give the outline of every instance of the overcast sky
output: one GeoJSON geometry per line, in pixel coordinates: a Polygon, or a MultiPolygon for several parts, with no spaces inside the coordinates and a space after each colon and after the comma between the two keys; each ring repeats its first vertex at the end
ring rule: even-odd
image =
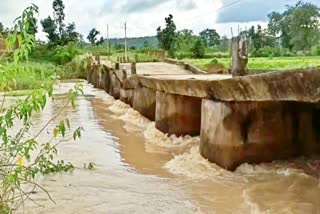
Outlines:
{"type": "MultiPolygon", "coordinates": [[[[243,29],[252,25],[261,24],[266,27],[267,18],[267,14],[273,11],[282,11],[287,4],[293,5],[299,0],[199,0],[88,0],[64,0],[66,17],[66,22],[76,22],[77,30],[86,37],[90,29],[94,27],[101,31],[103,36],[106,36],[107,23],[109,26],[110,37],[123,37],[124,33],[123,23],[126,21],[128,26],[128,36],[131,37],[151,35],[155,35],[157,26],[164,25],[164,19],[170,12],[173,16],[178,29],[192,29],[196,33],[206,28],[215,28],[222,35],[230,36],[231,27],[233,27],[235,34],[238,30],[238,26],[243,29]]],[[[25,7],[33,3],[39,6],[40,12],[40,20],[52,14],[52,0],[0,0],[0,21],[6,26],[10,26],[14,18],[18,16],[25,7]]],[[[42,29],[40,26],[38,38],[45,39],[45,34],[41,33],[42,29]]],[[[320,0],[307,0],[320,6],[320,0]]]]}

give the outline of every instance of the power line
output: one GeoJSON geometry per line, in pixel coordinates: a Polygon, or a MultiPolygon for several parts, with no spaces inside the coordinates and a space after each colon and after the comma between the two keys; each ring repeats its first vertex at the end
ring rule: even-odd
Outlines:
{"type": "Polygon", "coordinates": [[[241,1],[243,0],[238,0],[234,1],[217,9],[213,11],[219,11],[226,8],[234,5],[240,2],[241,1]]]}

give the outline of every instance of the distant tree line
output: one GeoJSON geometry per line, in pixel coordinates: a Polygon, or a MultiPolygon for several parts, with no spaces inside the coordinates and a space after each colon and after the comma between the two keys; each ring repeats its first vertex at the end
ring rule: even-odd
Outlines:
{"type": "MultiPolygon", "coordinates": [[[[252,56],[279,56],[283,55],[288,56],[299,53],[306,54],[320,55],[320,9],[315,4],[300,2],[292,6],[288,6],[284,12],[273,12],[268,15],[269,22],[267,28],[263,29],[260,25],[251,27],[247,30],[241,32],[241,36],[246,36],[250,41],[250,52],[252,56]]],[[[157,36],[160,48],[166,49],[171,57],[175,57],[177,53],[190,53],[194,57],[200,58],[204,56],[207,49],[214,51],[224,52],[229,51],[229,46],[230,40],[225,36],[221,37],[215,29],[206,29],[199,33],[199,35],[195,35],[192,30],[185,29],[177,32],[177,28],[173,20],[171,13],[165,20],[165,28],[158,27],[157,32],[157,36]]]]}

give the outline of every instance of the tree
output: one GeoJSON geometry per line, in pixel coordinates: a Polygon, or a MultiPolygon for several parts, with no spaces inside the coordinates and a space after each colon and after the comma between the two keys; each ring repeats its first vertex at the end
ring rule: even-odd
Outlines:
{"type": "Polygon", "coordinates": [[[71,41],[75,42],[79,41],[80,37],[79,33],[75,32],[76,28],[74,21],[73,23],[69,23],[66,28],[65,36],[66,42],[67,43],[71,41]]]}
{"type": "Polygon", "coordinates": [[[96,43],[97,38],[96,38],[100,33],[101,32],[97,31],[94,27],[89,33],[87,37],[87,38],[92,45],[95,45],[96,43]]]}
{"type": "Polygon", "coordinates": [[[59,39],[59,36],[57,32],[57,26],[55,21],[49,16],[47,18],[41,21],[41,26],[42,24],[43,30],[46,34],[47,32],[47,37],[50,43],[51,42],[52,44],[56,44],[59,39]]]}
{"type": "Polygon", "coordinates": [[[75,31],[76,29],[75,23],[70,23],[66,26],[64,22],[65,17],[64,10],[65,7],[62,0],[54,0],[53,3],[53,9],[54,11],[53,15],[54,19],[49,16],[45,19],[41,21],[42,26],[45,33],[47,33],[47,37],[51,45],[60,45],[64,46],[70,42],[77,42],[81,40],[81,35],[75,31]]]}
{"type": "Polygon", "coordinates": [[[211,47],[219,45],[220,40],[220,36],[216,31],[215,29],[206,29],[201,32],[200,31],[200,36],[203,40],[205,44],[207,47],[211,47]]]}
{"type": "Polygon", "coordinates": [[[0,34],[4,31],[4,27],[2,23],[0,21],[0,34]]]}
{"type": "Polygon", "coordinates": [[[228,36],[224,36],[220,39],[219,50],[221,52],[228,52],[230,49],[230,40],[226,37],[228,36]]]}
{"type": "Polygon", "coordinates": [[[202,38],[198,38],[195,43],[192,49],[193,56],[196,58],[203,58],[205,54],[205,46],[204,42],[202,38]]]}
{"type": "Polygon", "coordinates": [[[100,38],[96,43],[96,45],[102,45],[104,42],[104,37],[100,37],[100,38]]]}
{"type": "Polygon", "coordinates": [[[177,34],[177,47],[179,50],[186,51],[191,51],[191,49],[194,45],[197,39],[198,38],[194,35],[192,30],[185,29],[180,31],[177,34]]]}
{"type": "Polygon", "coordinates": [[[318,7],[312,4],[308,3],[304,3],[300,1],[296,5],[292,6],[287,6],[287,9],[283,13],[273,12],[268,15],[269,19],[269,23],[268,26],[271,33],[275,36],[277,36],[281,39],[282,47],[298,50],[306,50],[310,49],[312,44],[318,39],[320,13],[318,7]]]}
{"type": "Polygon", "coordinates": [[[176,49],[177,43],[176,45],[177,39],[176,26],[173,20],[173,17],[170,13],[169,16],[165,18],[166,26],[164,29],[161,29],[161,27],[158,27],[157,32],[157,38],[159,42],[159,46],[164,49],[168,51],[169,55],[169,56],[174,57],[176,49]]]}
{"type": "Polygon", "coordinates": [[[34,35],[38,32],[37,19],[34,17],[29,17],[28,24],[29,22],[28,34],[34,35]]]}
{"type": "Polygon", "coordinates": [[[289,34],[291,38],[290,42],[295,50],[301,50],[305,51],[310,50],[313,45],[316,44],[319,39],[320,9],[316,6],[312,4],[308,3],[303,3],[299,2],[301,3],[294,9],[291,18],[290,16],[291,22],[289,26],[289,34]]]}
{"type": "Polygon", "coordinates": [[[60,38],[62,38],[63,37],[65,24],[64,23],[65,16],[64,11],[65,7],[62,0],[54,0],[53,3],[54,17],[58,30],[60,38]]]}

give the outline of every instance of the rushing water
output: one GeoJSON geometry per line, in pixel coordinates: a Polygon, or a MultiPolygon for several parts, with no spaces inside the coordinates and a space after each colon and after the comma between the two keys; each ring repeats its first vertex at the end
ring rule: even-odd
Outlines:
{"type": "MultiPolygon", "coordinates": [[[[86,96],[79,98],[77,109],[68,108],[56,119],[70,118],[73,127],[82,126],[85,130],[81,139],[77,142],[65,142],[59,146],[59,158],[72,162],[77,168],[71,173],[47,176],[39,180],[40,184],[49,191],[55,203],[50,200],[42,191],[38,190],[30,197],[35,201],[29,201],[25,204],[24,213],[51,213],[55,214],[82,213],[304,213],[320,213],[320,199],[319,166],[317,161],[299,159],[285,162],[278,162],[254,166],[246,164],[242,165],[234,172],[228,172],[202,158],[199,153],[199,138],[187,136],[183,138],[178,138],[174,136],[167,136],[154,128],[154,124],[120,101],[116,101],[104,92],[86,85],[84,91],[86,96]],[[95,169],[89,170],[84,168],[90,163],[95,163],[95,169]]],[[[64,102],[63,96],[59,95],[54,102],[49,103],[44,112],[35,117],[35,128],[38,129],[59,111],[64,102]]],[[[72,84],[63,83],[55,91],[61,93],[68,90],[72,84]]],[[[43,140],[48,136],[44,133],[43,140]]],[[[53,125],[47,129],[53,129],[53,125]]]]}

